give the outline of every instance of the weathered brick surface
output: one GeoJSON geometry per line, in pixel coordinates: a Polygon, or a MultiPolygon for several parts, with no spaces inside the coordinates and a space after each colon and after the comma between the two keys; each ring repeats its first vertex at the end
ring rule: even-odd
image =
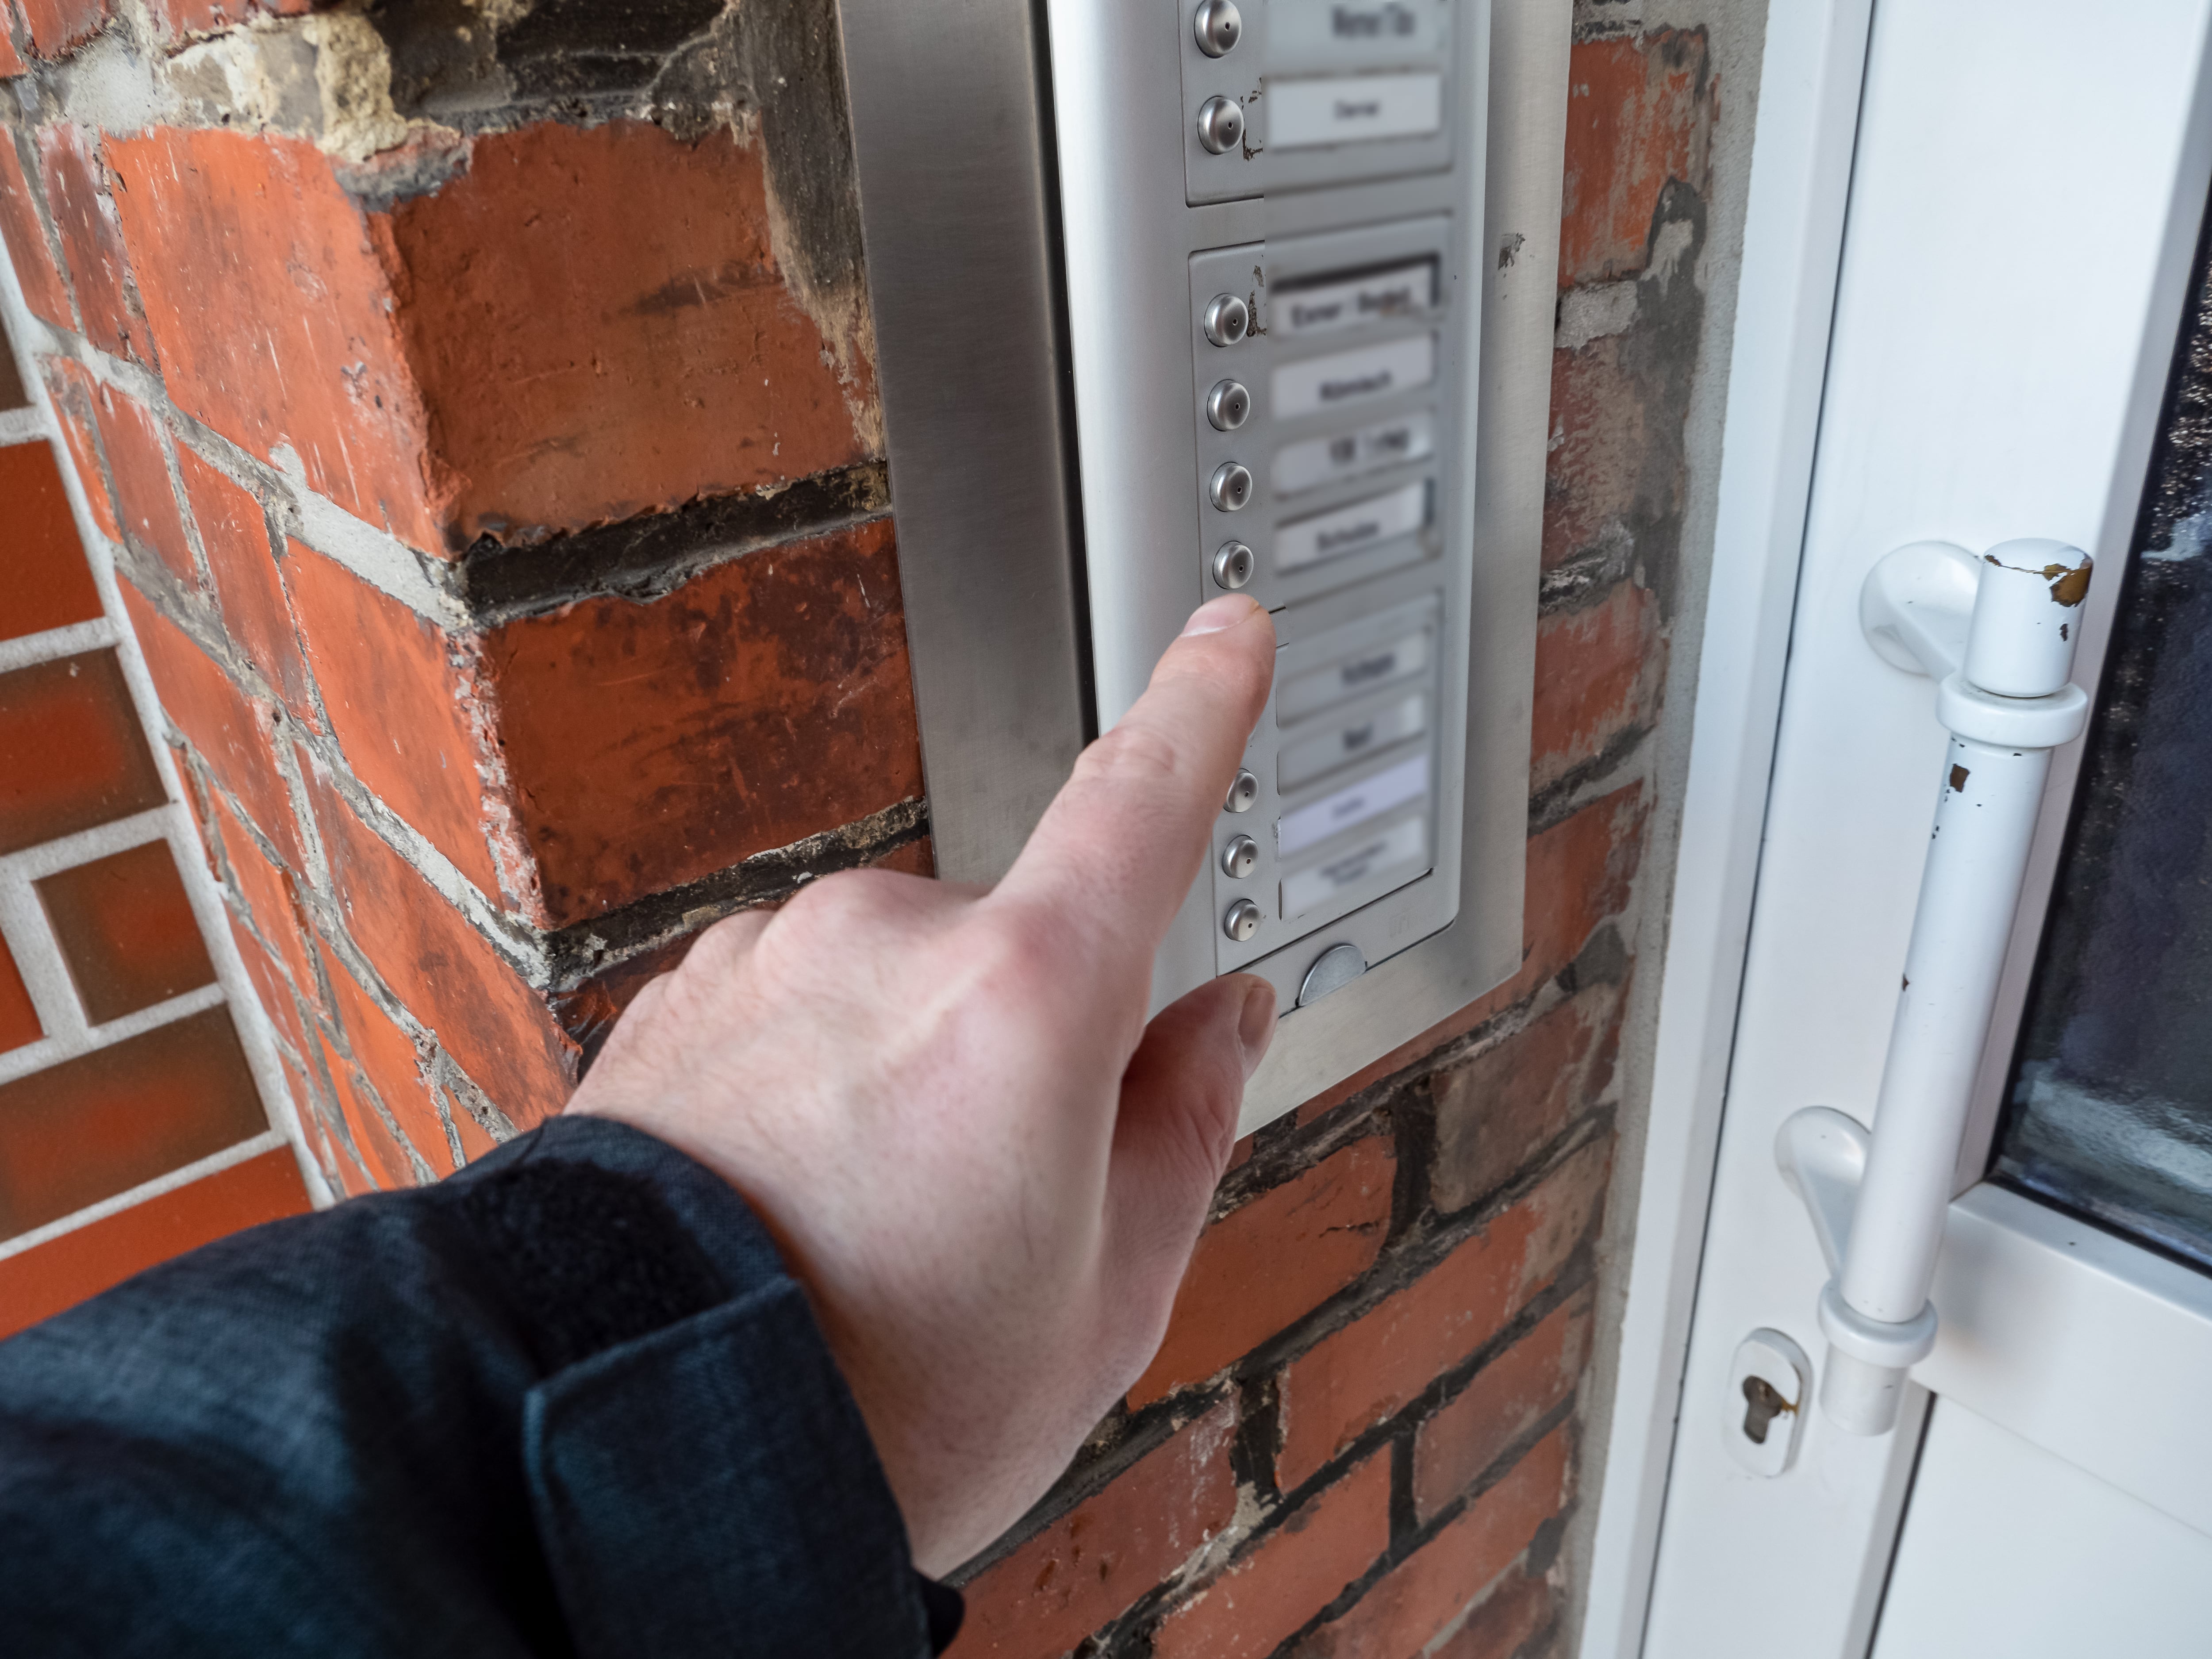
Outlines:
{"type": "Polygon", "coordinates": [[[104,187],[97,137],[75,124],[63,123],[40,130],[37,138],[41,179],[87,337],[106,352],[151,364],[152,359],[143,320],[137,314],[129,263],[114,206],[104,187]]]}
{"type": "Polygon", "coordinates": [[[423,441],[428,417],[403,357],[381,239],[337,179],[332,159],[307,141],[279,136],[155,127],[137,137],[110,138],[107,156],[121,187],[116,200],[146,315],[176,405],[259,458],[294,451],[309,485],[368,521],[426,547],[443,544],[437,520],[428,507],[423,441]],[[225,296],[220,308],[205,304],[210,292],[225,296]]]}
{"type": "Polygon", "coordinates": [[[158,558],[184,586],[197,585],[197,573],[167,469],[161,430],[154,415],[138,401],[106,384],[89,388],[88,402],[107,461],[118,527],[125,542],[158,558]]]}
{"type": "Polygon", "coordinates": [[[472,649],[336,563],[293,542],[286,576],[301,637],[339,748],[356,776],[378,798],[419,830],[480,890],[496,896],[501,884],[486,835],[486,784],[481,771],[486,739],[478,735],[472,649]]]}
{"type": "Polygon", "coordinates": [[[1661,192],[1671,179],[1705,187],[1714,109],[1703,32],[1668,31],[1577,42],[1571,64],[1559,277],[1562,288],[1637,274],[1646,267],[1648,234],[1661,192]]]}
{"type": "Polygon", "coordinates": [[[1359,1466],[1254,1545],[1222,1575],[1166,1618],[1154,1640],[1157,1659],[1237,1659],[1267,1654],[1329,1604],[1347,1585],[1364,1573],[1389,1544],[1390,1477],[1387,1456],[1376,1456],[1359,1466]]]}
{"type": "Polygon", "coordinates": [[[41,58],[56,58],[88,40],[106,24],[112,14],[110,0],[15,0],[27,26],[34,52],[41,58]]]}
{"type": "Polygon", "coordinates": [[[831,343],[795,300],[771,248],[762,151],[717,130],[687,145],[648,122],[617,121],[587,130],[551,122],[477,140],[465,174],[393,210],[384,237],[409,286],[398,314],[404,345],[434,422],[436,488],[447,545],[464,546],[482,532],[512,540],[678,506],[698,496],[781,483],[864,458],[853,406],[868,390],[841,384],[831,343]]]}
{"type": "Polygon", "coordinates": [[[1534,1328],[1477,1372],[1471,1382],[1423,1425],[1415,1445],[1413,1488],[1417,1517],[1424,1523],[1452,1502],[1518,1439],[1533,1430],[1571,1394],[1590,1352],[1593,1297],[1587,1287],[1558,1305],[1534,1328]]]}
{"type": "Polygon", "coordinates": [[[314,725],[307,674],[276,564],[262,506],[254,496],[185,445],[175,450],[179,471],[213,582],[217,613],[228,638],[295,718],[314,725]]]}
{"type": "Polygon", "coordinates": [[[1407,1287],[1289,1364],[1279,1388],[1282,1449],[1277,1462],[1278,1480],[1287,1489],[1301,1485],[1367,1429],[1397,1413],[1439,1376],[1467,1360],[1565,1267],[1568,1253],[1593,1230],[1609,1169],[1609,1145],[1598,1141],[1575,1154],[1536,1189],[1451,1250],[1407,1287]]]}
{"type": "Polygon", "coordinates": [[[275,710],[243,693],[183,630],[162,616],[129,581],[118,586],[165,713],[216,781],[242,805],[254,825],[293,868],[303,862],[290,799],[273,749],[275,710]]]}
{"type": "Polygon", "coordinates": [[[1237,1503],[1229,1455],[1236,1423],[1234,1403],[1224,1402],[1185,1426],[1091,1498],[1045,1528],[966,1586],[967,1617],[951,1659],[1036,1659],[1071,1651],[1161,1583],[1192,1563],[1233,1521],[1237,1503]]]}
{"type": "Polygon", "coordinates": [[[52,358],[45,360],[45,378],[63,428],[64,437],[94,518],[100,531],[112,539],[119,539],[122,532],[109,491],[93,415],[94,381],[82,366],[70,360],[52,358]]]}
{"type": "Polygon", "coordinates": [[[47,232],[40,216],[13,129],[0,133],[0,235],[3,235],[28,307],[39,317],[64,331],[76,325],[71,306],[47,232]]]}
{"type": "Polygon", "coordinates": [[[1566,1428],[1555,1430],[1501,1480],[1373,1586],[1347,1613],[1317,1630],[1295,1650],[1296,1659],[1382,1659],[1382,1655],[1414,1656],[1493,1584],[1533,1542],[1540,1528],[1557,1515],[1571,1491],[1571,1468],[1566,1428]]]}
{"type": "MultiPolygon", "coordinates": [[[[422,1075],[422,1060],[416,1046],[343,965],[331,965],[328,975],[338,1021],[354,1063],[398,1129],[398,1138],[430,1173],[444,1173],[454,1167],[435,1093],[422,1075]]],[[[362,1096],[363,1109],[374,1110],[362,1096]]]]}
{"type": "Polygon", "coordinates": [[[496,700],[504,761],[542,888],[543,915],[557,924],[584,918],[921,795],[921,771],[890,520],[878,520],[718,566],[653,602],[594,599],[496,629],[483,641],[481,672],[496,700]]]}
{"type": "Polygon", "coordinates": [[[27,64],[14,39],[17,27],[12,5],[0,4],[0,79],[11,78],[26,71],[27,64]]]}
{"type": "MultiPolygon", "coordinates": [[[[1592,984],[1531,1024],[1513,1039],[1479,1051],[1473,1058],[1441,1072],[1431,1083],[1437,1136],[1432,1192],[1439,1209],[1455,1210],[1474,1203],[1504,1183],[1577,1115],[1606,1093],[1620,1038],[1622,988],[1617,984],[1592,984]]],[[[1589,956],[1612,954],[1595,946],[1589,956]]]]}
{"type": "Polygon", "coordinates": [[[1382,1249],[1389,1218],[1395,1169],[1393,1148],[1381,1138],[1364,1139],[1212,1224],[1201,1237],[1176,1301],[1167,1334],[1156,1359],[1129,1394],[1132,1403],[1142,1405],[1181,1383],[1200,1381],[1285,1328],[1351,1282],[1374,1261],[1382,1249]]]}

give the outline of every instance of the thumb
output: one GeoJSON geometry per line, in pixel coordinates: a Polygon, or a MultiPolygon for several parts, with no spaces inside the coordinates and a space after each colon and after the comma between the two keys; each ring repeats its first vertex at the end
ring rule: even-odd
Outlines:
{"type": "Polygon", "coordinates": [[[1146,1333],[1138,1364],[1147,1363],[1165,1328],[1168,1314],[1211,1200],[1233,1149],[1244,1083],[1267,1051],[1275,1025],[1275,993],[1266,980],[1236,974],[1209,981],[1154,1017],[1125,1072],[1107,1182],[1105,1222],[1109,1272],[1119,1278],[1125,1306],[1146,1333]]]}

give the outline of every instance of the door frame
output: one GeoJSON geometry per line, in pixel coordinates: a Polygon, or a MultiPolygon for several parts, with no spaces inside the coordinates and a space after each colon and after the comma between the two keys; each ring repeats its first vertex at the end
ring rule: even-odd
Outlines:
{"type": "MultiPolygon", "coordinates": [[[[1583,1659],[1627,1659],[1641,1651],[1678,1420],[1695,1433],[1703,1416],[1681,1400],[1749,938],[1812,482],[1875,0],[1801,0],[1770,9],[1765,40],[1726,404],[1711,573],[1704,617],[1674,892],[1661,982],[1647,1130],[1580,1650],[1583,1659]]],[[[1982,1069],[1957,1185],[1965,1191],[1984,1168],[2084,747],[2075,743],[2057,755],[1982,1069]]],[[[2088,1241],[2133,1249],[2013,1195],[1983,1188],[1954,1206],[1948,1259],[1966,1226],[1985,1268],[2008,1262],[2019,1331],[2032,1328],[2034,1304],[2091,1267],[2109,1275],[2126,1265],[2088,1241]]],[[[2202,65],[2175,179],[2156,301],[2180,313],[2212,167],[2212,89],[2202,65]]],[[[2147,465],[2170,363],[2171,339],[2136,364],[2125,450],[2147,465]]],[[[2095,688],[2119,596],[2122,561],[2113,558],[2094,590],[2075,678],[2095,688]]],[[[1996,1370],[1960,1368],[1955,1355],[1932,1359],[1927,1378],[1946,1391],[1996,1398],[1996,1370]]],[[[2136,505],[2116,494],[2095,552],[2127,549],[2136,505]]]]}

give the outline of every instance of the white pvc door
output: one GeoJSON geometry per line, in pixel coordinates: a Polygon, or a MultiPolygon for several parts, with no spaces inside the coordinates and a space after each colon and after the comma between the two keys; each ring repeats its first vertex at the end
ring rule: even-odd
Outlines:
{"type": "Polygon", "coordinates": [[[1826,1351],[1814,1311],[1827,1272],[1802,1203],[1777,1175],[1773,1141],[1783,1120],[1812,1104],[1872,1119],[1946,744],[1929,683],[1885,665],[1861,635],[1858,592],[1868,569],[1893,547],[1936,538],[1979,550],[2013,537],[2052,537],[2091,550],[2100,564],[2076,680],[2093,692],[2132,541],[2212,174],[2205,86],[2209,0],[2140,0],[2096,8],[2038,0],[1876,0],[1867,55],[1814,469],[1747,952],[1642,1650],[1649,1659],[1942,1659],[2212,1656],[2212,1276],[2003,1186],[1981,1182],[2080,764],[2060,752],[2038,843],[1933,1298],[1942,1330],[1894,1433],[1874,1439],[1839,1432],[1808,1402],[1793,1467],[1762,1477],[1730,1454],[1746,1407],[1734,1366],[1742,1341],[1760,1328],[1792,1337],[1818,1371],[1826,1351]]]}

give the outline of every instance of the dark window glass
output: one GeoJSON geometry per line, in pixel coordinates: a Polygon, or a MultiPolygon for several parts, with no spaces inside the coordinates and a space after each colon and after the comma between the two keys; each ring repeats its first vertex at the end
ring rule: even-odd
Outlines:
{"type": "Polygon", "coordinates": [[[2199,280],[2182,333],[2084,767],[2074,823],[2057,879],[1992,1173],[2204,1266],[2212,1267],[2212,266],[2200,246],[2199,280]]]}

